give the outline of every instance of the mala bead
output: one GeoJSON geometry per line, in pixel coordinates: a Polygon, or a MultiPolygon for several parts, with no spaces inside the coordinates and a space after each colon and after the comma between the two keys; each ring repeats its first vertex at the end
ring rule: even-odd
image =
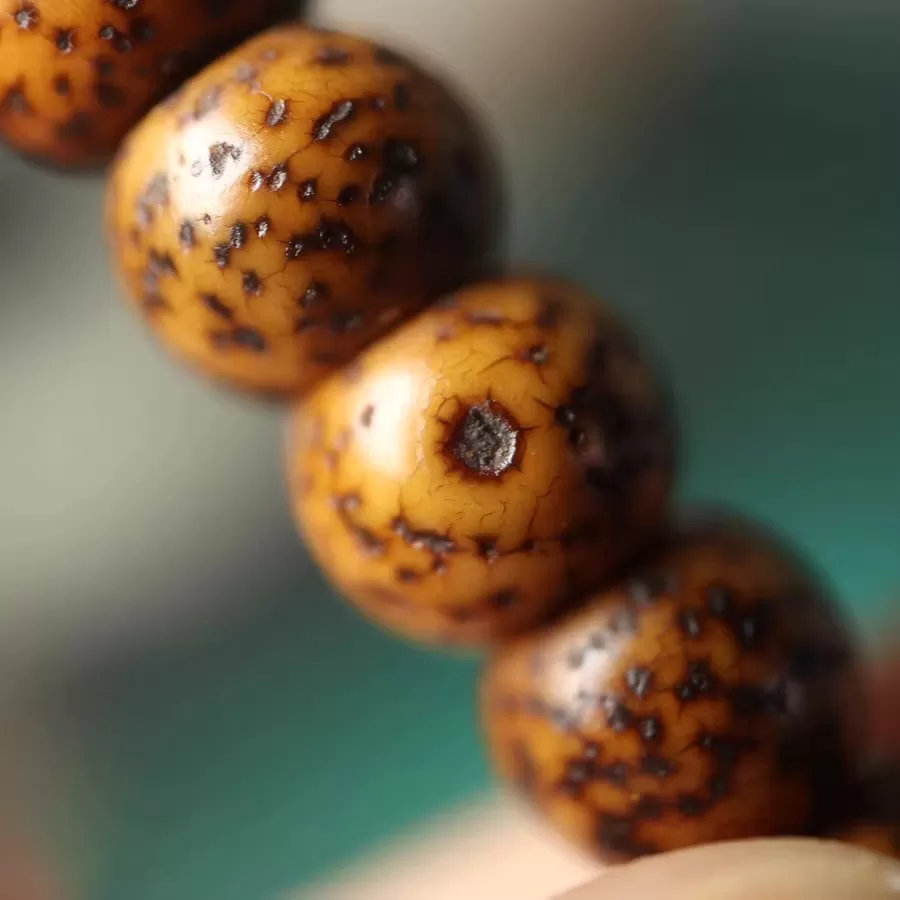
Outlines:
{"type": "Polygon", "coordinates": [[[610,310],[593,302],[574,286],[550,279],[517,278],[468,286],[368,349],[354,363],[319,386],[296,407],[288,459],[293,506],[300,529],[330,580],[373,619],[406,636],[434,642],[473,644],[492,640],[538,624],[549,612],[598,583],[659,531],[666,513],[673,473],[673,424],[666,396],[629,332],[610,310]]]}
{"type": "Polygon", "coordinates": [[[269,25],[296,9],[296,0],[256,0],[252,3],[227,0],[0,0],[0,136],[22,153],[60,167],[94,166],[109,159],[129,129],[161,98],[195,71],[257,30],[269,25]]]}
{"type": "Polygon", "coordinates": [[[721,518],[686,527],[623,580],[590,598],[582,608],[499,650],[486,672],[482,691],[483,719],[490,751],[498,767],[559,829],[603,859],[614,862],[715,841],[772,835],[812,833],[844,812],[855,758],[861,695],[848,637],[821,588],[796,560],[770,537],[741,521],[721,518]]]}
{"type": "Polygon", "coordinates": [[[289,25],[270,30],[217,61],[148,115],[124,144],[111,176],[109,215],[116,265],[133,300],[164,344],[203,371],[240,388],[277,393],[302,392],[437,296],[481,271],[496,233],[498,198],[485,144],[462,107],[439,82],[389,50],[361,39],[289,25]]]}

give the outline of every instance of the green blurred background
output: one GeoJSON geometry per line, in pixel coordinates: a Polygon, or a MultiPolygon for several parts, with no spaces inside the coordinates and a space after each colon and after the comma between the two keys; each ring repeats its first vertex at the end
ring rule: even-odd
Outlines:
{"type": "MultiPolygon", "coordinates": [[[[45,696],[72,742],[67,751],[66,802],[52,804],[51,825],[92,900],[266,900],[321,876],[435,813],[491,789],[472,714],[477,661],[439,657],[402,644],[367,625],[331,595],[293,538],[282,493],[277,416],[196,385],[137,337],[104,272],[99,237],[72,233],[100,209],[98,184],[67,185],[3,157],[0,185],[23,212],[0,250],[4,265],[30,289],[9,293],[0,312],[4,413],[3,488],[12,499],[0,516],[0,536],[7,548],[0,590],[31,608],[32,631],[15,631],[22,671],[65,673],[45,696]],[[44,314],[34,230],[61,220],[59,239],[72,283],[94,285],[83,309],[94,309],[101,325],[85,331],[73,365],[57,354],[50,374],[21,348],[37,347],[53,321],[62,346],[73,352],[60,321],[84,322],[74,290],[44,314]],[[86,519],[99,522],[70,565],[59,549],[77,541],[86,519]],[[60,618],[81,594],[92,616],[60,618]],[[45,408],[55,402],[58,410],[78,409],[61,429],[45,408]],[[37,570],[60,569],[52,585],[24,568],[33,557],[37,570]],[[113,349],[122,335],[134,345],[126,361],[113,349]],[[79,389],[70,388],[70,372],[83,372],[79,389]],[[49,596],[45,619],[32,609],[49,596]],[[84,242],[66,252],[63,239],[84,242]]],[[[668,370],[681,406],[686,448],[683,498],[730,502],[779,525],[826,567],[862,628],[870,632],[900,598],[900,42],[900,14],[889,5],[760,3],[729,3],[690,60],[663,75],[651,116],[630,118],[622,141],[595,107],[572,115],[578,134],[532,124],[537,162],[510,162],[515,201],[510,254],[582,280],[630,314],[668,370]]],[[[639,104],[622,81],[619,102],[639,104]]],[[[553,88],[568,103],[565,76],[553,88]]],[[[522,113],[526,126],[543,112],[522,113]]]]}

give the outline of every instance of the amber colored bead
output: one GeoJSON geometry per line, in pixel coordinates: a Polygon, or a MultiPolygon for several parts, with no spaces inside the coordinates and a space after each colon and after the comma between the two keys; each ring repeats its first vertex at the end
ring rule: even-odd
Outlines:
{"type": "Polygon", "coordinates": [[[497,194],[484,143],[458,102],[434,79],[388,50],[361,39],[289,25],[270,30],[213,64],[148,116],[126,141],[112,175],[108,209],[116,262],[130,294],[164,344],[203,371],[244,389],[272,392],[301,392],[428,302],[480,271],[496,234],[497,194]]]}
{"type": "Polygon", "coordinates": [[[481,707],[490,751],[498,767],[562,832],[609,862],[721,840],[811,832],[836,816],[846,801],[850,771],[855,762],[860,690],[847,634],[814,578],[771,537],[741,521],[721,519],[687,527],[617,584],[591,597],[583,608],[499,650],[484,676],[481,707]]]}
{"type": "Polygon", "coordinates": [[[403,634],[435,642],[476,643],[516,632],[540,621],[551,610],[599,581],[659,529],[667,509],[673,466],[673,430],[667,399],[629,333],[608,309],[591,303],[578,289],[554,280],[512,279],[467,287],[367,350],[354,364],[316,388],[296,410],[288,462],[296,517],[314,553],[330,579],[371,617],[403,634]]]}
{"type": "Polygon", "coordinates": [[[22,153],[62,167],[91,167],[110,158],[128,130],[161,98],[185,78],[253,32],[269,25],[296,9],[297,0],[256,0],[250,3],[233,0],[0,0],[0,136],[22,153]]]}

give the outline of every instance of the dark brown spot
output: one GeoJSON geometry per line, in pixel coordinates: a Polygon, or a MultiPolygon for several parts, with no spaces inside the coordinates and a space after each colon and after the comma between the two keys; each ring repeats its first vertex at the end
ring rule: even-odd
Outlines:
{"type": "Polygon", "coordinates": [[[152,21],[146,17],[140,17],[133,21],[130,28],[130,34],[134,41],[140,43],[145,43],[153,40],[156,36],[156,30],[152,21]]]}
{"type": "Polygon", "coordinates": [[[687,637],[693,639],[700,637],[702,630],[701,622],[699,616],[699,611],[694,609],[685,609],[679,611],[677,617],[678,625],[683,634],[687,637]]]}
{"type": "Polygon", "coordinates": [[[660,756],[652,755],[647,755],[643,758],[642,765],[643,772],[656,778],[663,779],[669,777],[678,771],[678,766],[674,761],[660,756]]]}
{"type": "Polygon", "coordinates": [[[328,140],[332,137],[338,126],[352,118],[356,110],[356,106],[353,100],[344,100],[338,102],[326,113],[314,122],[312,136],[313,140],[317,142],[328,140]]]}
{"type": "Polygon", "coordinates": [[[274,192],[279,192],[286,182],[288,175],[286,163],[280,163],[274,166],[266,180],[267,187],[274,192]]]}
{"type": "Polygon", "coordinates": [[[362,193],[360,187],[354,184],[347,184],[339,192],[336,199],[338,206],[346,206],[351,205],[359,201],[362,193]]]}
{"type": "Polygon", "coordinates": [[[215,178],[219,178],[224,172],[228,160],[237,161],[242,154],[241,148],[226,142],[218,142],[209,147],[209,162],[212,173],[215,178]]]}
{"type": "Polygon", "coordinates": [[[184,250],[191,250],[195,245],[195,237],[194,228],[191,222],[187,221],[183,221],[179,227],[178,236],[179,243],[184,250]]]}
{"type": "Polygon", "coordinates": [[[226,244],[219,244],[212,248],[213,254],[213,258],[218,268],[224,269],[229,265],[230,259],[230,245],[226,244]]]}
{"type": "Polygon", "coordinates": [[[8,111],[19,114],[30,114],[32,110],[31,106],[26,96],[21,82],[15,82],[0,99],[0,111],[8,111]]]}
{"type": "Polygon", "coordinates": [[[706,662],[690,662],[688,668],[688,675],[686,680],[676,685],[675,690],[676,696],[683,702],[690,702],[698,698],[715,696],[719,689],[718,681],[706,662]]]}
{"type": "Polygon", "coordinates": [[[731,614],[735,600],[733,592],[727,585],[719,584],[714,584],[707,587],[705,593],[706,604],[710,615],[717,617],[726,617],[731,614]]]}
{"type": "Polygon", "coordinates": [[[299,305],[303,308],[309,308],[328,298],[330,292],[327,284],[314,280],[309,285],[299,300],[299,305]]]}
{"type": "Polygon", "coordinates": [[[55,35],[54,41],[57,48],[61,53],[68,54],[75,48],[75,29],[57,29],[55,35]]]}
{"type": "Polygon", "coordinates": [[[298,186],[297,193],[299,199],[304,202],[312,200],[316,197],[318,188],[317,179],[313,178],[303,182],[298,186]]]}
{"type": "Polygon", "coordinates": [[[375,410],[374,405],[368,404],[363,410],[360,416],[360,420],[362,427],[367,428],[371,426],[375,410]]]}
{"type": "Polygon", "coordinates": [[[616,854],[631,858],[649,855],[657,852],[657,848],[651,844],[643,843],[637,840],[634,835],[635,820],[631,818],[609,814],[600,815],[597,825],[596,837],[599,844],[603,847],[616,854]]]}
{"type": "MultiPolygon", "coordinates": [[[[553,329],[557,327],[562,316],[565,307],[563,302],[559,299],[555,297],[543,297],[540,311],[535,321],[539,328],[553,329]]],[[[471,155],[466,151],[460,151],[460,155],[464,152],[470,161],[470,166],[474,172],[475,166],[471,155]]]]}
{"type": "Polygon", "coordinates": [[[661,719],[656,716],[651,716],[642,719],[639,724],[638,731],[641,738],[648,743],[658,743],[662,738],[664,729],[661,719]]]}
{"type": "Polygon", "coordinates": [[[422,530],[413,529],[404,518],[399,516],[392,519],[391,530],[407,544],[415,549],[424,550],[436,555],[445,555],[453,552],[457,549],[455,541],[448,535],[426,529],[422,530]]]}
{"type": "Polygon", "coordinates": [[[241,248],[244,244],[246,240],[246,227],[241,221],[233,224],[230,230],[230,244],[231,248],[236,250],[241,248]]]}
{"type": "Polygon", "coordinates": [[[395,85],[393,92],[394,104],[396,109],[401,110],[407,110],[411,104],[411,97],[409,87],[404,83],[400,82],[395,85]]]}
{"type": "Polygon", "coordinates": [[[69,76],[65,74],[61,74],[54,77],[53,83],[54,91],[61,96],[67,96],[71,90],[71,82],[69,76]]]}
{"type": "Polygon", "coordinates": [[[490,563],[495,561],[499,557],[498,544],[497,538],[492,536],[478,536],[473,539],[476,545],[478,555],[490,563]]]}
{"type": "Polygon", "coordinates": [[[212,312],[217,316],[222,319],[229,322],[233,320],[234,316],[233,310],[224,303],[220,298],[213,294],[207,294],[205,293],[200,295],[201,302],[212,312]]]}
{"type": "Polygon", "coordinates": [[[369,194],[368,201],[370,205],[378,205],[384,202],[394,190],[396,182],[394,177],[387,173],[380,173],[375,179],[371,190],[369,194]]]}
{"type": "Polygon", "coordinates": [[[115,70],[115,61],[111,57],[105,56],[99,56],[94,63],[97,70],[97,74],[102,78],[108,78],[112,76],[115,70]]]}
{"type": "Polygon", "coordinates": [[[419,573],[414,570],[400,566],[395,573],[395,577],[402,583],[412,583],[421,579],[419,573]]]}
{"type": "Polygon", "coordinates": [[[448,448],[453,457],[470,471],[481,476],[498,477],[514,464],[519,446],[519,430],[504,409],[495,402],[489,400],[469,408],[461,418],[448,442],[448,448]]]}
{"type": "Polygon", "coordinates": [[[288,116],[288,104],[286,100],[279,98],[272,102],[266,114],[266,125],[270,127],[276,127],[284,123],[288,116]]]}
{"type": "Polygon", "coordinates": [[[518,595],[513,589],[506,589],[493,593],[489,599],[491,605],[501,609],[506,609],[510,608],[516,604],[518,600],[518,595]]]}
{"type": "Polygon", "coordinates": [[[625,704],[615,698],[606,696],[602,698],[600,704],[606,714],[608,726],[616,733],[620,733],[630,728],[634,721],[634,715],[625,704]]]}
{"type": "Polygon", "coordinates": [[[15,14],[14,18],[19,28],[23,30],[30,30],[38,25],[40,18],[40,13],[33,3],[27,2],[23,2],[15,14]]]}
{"type": "Polygon", "coordinates": [[[329,45],[324,45],[319,48],[314,57],[314,62],[320,65],[338,67],[346,65],[350,62],[350,54],[345,50],[341,48],[329,45]]]}
{"type": "Polygon", "coordinates": [[[383,164],[387,170],[400,173],[411,173],[419,169],[422,163],[420,151],[416,145],[411,141],[395,139],[389,139],[384,143],[383,152],[383,164]]]}
{"type": "Polygon", "coordinates": [[[365,158],[368,152],[366,145],[362,143],[355,143],[350,145],[345,152],[345,159],[351,162],[359,161],[365,158]]]}
{"type": "Polygon", "coordinates": [[[263,335],[257,329],[245,326],[235,329],[232,336],[233,343],[238,346],[259,353],[265,352],[268,348],[268,343],[263,335]]]}
{"type": "Polygon", "coordinates": [[[248,295],[257,296],[261,294],[263,287],[262,282],[255,271],[250,270],[242,273],[242,288],[244,293],[248,295]]]}
{"type": "Polygon", "coordinates": [[[646,697],[652,688],[653,674],[651,670],[645,667],[636,666],[629,669],[626,673],[626,683],[629,689],[638,697],[642,699],[646,697]]]}

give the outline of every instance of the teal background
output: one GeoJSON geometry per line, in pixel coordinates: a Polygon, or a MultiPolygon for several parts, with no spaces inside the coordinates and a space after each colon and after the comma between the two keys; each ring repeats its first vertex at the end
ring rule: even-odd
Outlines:
{"type": "MultiPolygon", "coordinates": [[[[562,221],[515,223],[513,255],[583,280],[632,316],[669,371],[683,414],[686,465],[682,496],[730,502],[778,524],[825,565],[858,621],[870,628],[900,594],[900,352],[900,166],[900,29],[865,28],[824,11],[814,30],[798,15],[759,9],[737,19],[701,81],[610,180],[608,171],[569,200],[562,221]]],[[[78,720],[88,771],[83,784],[98,812],[84,851],[91,900],[262,900],[328,872],[431,814],[490,788],[472,713],[476,662],[440,657],[404,645],[366,625],[329,593],[291,541],[285,512],[283,532],[273,536],[269,557],[235,586],[253,597],[253,606],[177,646],[132,657],[71,688],[66,705],[78,720]]],[[[275,453],[268,476],[277,479],[275,453]]]]}

